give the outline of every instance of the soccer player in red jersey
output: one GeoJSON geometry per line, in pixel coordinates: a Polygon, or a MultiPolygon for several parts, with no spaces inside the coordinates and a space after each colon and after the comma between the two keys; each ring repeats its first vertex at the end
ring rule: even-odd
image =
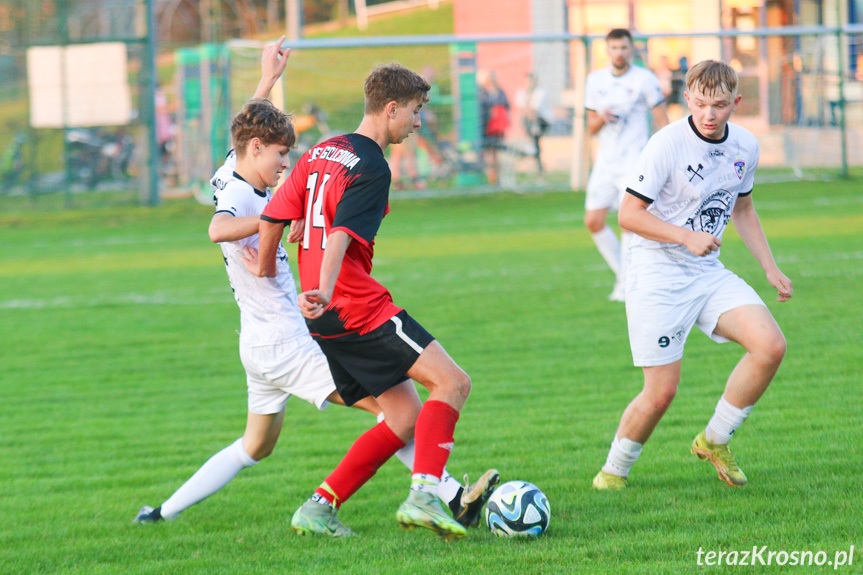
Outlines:
{"type": "MultiPolygon", "coordinates": [[[[269,186],[277,185],[279,173],[287,166],[287,153],[297,137],[290,119],[265,99],[283,73],[290,51],[281,46],[283,37],[264,49],[261,62],[262,76],[254,97],[232,121],[232,141],[235,147],[211,180],[216,209],[209,227],[209,239],[220,244],[230,284],[240,310],[240,356],[246,372],[249,398],[246,430],[243,436],[211,457],[195,474],[158,507],[143,506],[135,518],[136,523],[152,523],[176,519],[185,510],[221,490],[242,470],[256,465],[274,450],[284,423],[286,402],[293,396],[324,409],[329,402],[344,404],[338,393],[327,361],[318,344],[312,340],[297,302],[296,288],[286,252],[280,247],[276,277],[253,277],[241,261],[246,247],[256,248],[261,213],[271,197],[269,186]]],[[[444,470],[438,495],[462,525],[469,526],[479,522],[484,493],[499,480],[495,471],[488,472],[475,483],[463,486],[444,470]]],[[[395,454],[410,469],[414,459],[414,443],[409,443],[395,454]]],[[[382,417],[380,409],[370,396],[352,405],[382,417]]],[[[303,230],[300,219],[287,240],[294,242],[302,240],[303,230]]]]}
{"type": "MultiPolygon", "coordinates": [[[[438,483],[453,446],[454,429],[471,387],[470,378],[423,327],[395,304],[388,290],[371,277],[374,240],[388,207],[391,173],[383,153],[389,144],[399,143],[420,127],[420,110],[428,98],[429,84],[415,72],[394,63],[375,68],[365,81],[365,115],[356,132],[327,140],[309,150],[299,161],[290,176],[263,211],[259,231],[259,253],[247,252],[247,267],[257,275],[268,276],[275,273],[276,251],[287,223],[306,220],[298,261],[302,290],[298,302],[311,332],[327,357],[339,392],[348,405],[372,395],[383,410],[386,419],[357,439],[342,461],[291,519],[296,533],[352,534],[336,517],[337,508],[373,476],[379,467],[413,437],[416,447],[410,494],[396,515],[403,528],[426,527],[451,540],[466,536],[465,527],[444,512],[437,497],[438,483]],[[411,378],[431,391],[428,400],[422,404],[411,378]]],[[[480,497],[480,507],[497,481],[497,471],[489,470],[494,477],[480,497]]]]}

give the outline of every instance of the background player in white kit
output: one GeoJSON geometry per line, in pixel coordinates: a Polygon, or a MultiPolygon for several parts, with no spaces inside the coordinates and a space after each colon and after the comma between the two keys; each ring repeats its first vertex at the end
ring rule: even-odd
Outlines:
{"type": "Polygon", "coordinates": [[[722,235],[730,218],[745,244],[765,272],[768,282],[778,290],[778,301],[785,302],[792,297],[792,283],[777,267],[755,210],[751,196],[759,154],[757,141],[751,133],[728,121],[740,101],[737,73],[725,63],[709,60],[695,66],[686,74],[686,99],[693,115],[673,123],[653,136],[637,162],[620,209],[619,224],[634,233],[627,279],[626,302],[630,341],[635,365],[643,367],[645,381],[643,390],[625,409],[606,462],[592,484],[598,489],[620,489],[626,487],[628,473],[654,429],[675,396],[680,379],[684,344],[694,324],[716,342],[736,341],[747,351],[730,375],[708,426],[694,438],[691,452],[713,463],[723,481],[733,486],[745,486],[747,479],[727,446],[734,431],[740,427],[770,383],[784,356],[786,344],[783,334],[763,302],[751,287],[721,264],[718,258],[722,235]]]}
{"type": "Polygon", "coordinates": [[[650,136],[648,116],[652,113],[654,131],[668,124],[666,106],[658,79],[649,70],[632,65],[634,47],[631,33],[625,29],[612,29],[606,37],[606,46],[610,62],[608,67],[590,73],[586,79],[585,102],[589,135],[598,134],[599,148],[587,185],[585,208],[585,224],[600,253],[616,276],[614,288],[608,299],[614,301],[624,301],[625,258],[629,234],[623,230],[620,241],[606,222],[608,212],[617,210],[624,191],[626,178],[650,136]]]}
{"type": "MultiPolygon", "coordinates": [[[[135,519],[139,523],[173,520],[184,510],[222,489],[243,469],[255,465],[274,450],[283,425],[286,403],[292,394],[322,409],[330,402],[345,405],[337,391],[325,356],[311,336],[297,304],[296,287],[284,248],[279,244],[277,254],[277,274],[270,278],[258,278],[249,273],[242,260],[257,249],[260,215],[272,196],[269,187],[277,185],[280,173],[288,167],[288,153],[297,139],[290,118],[265,99],[283,72],[290,51],[281,48],[282,38],[265,48],[262,58],[262,78],[253,98],[233,120],[231,129],[234,148],[211,181],[216,201],[216,210],[209,227],[209,238],[221,246],[230,283],[241,311],[240,356],[246,372],[249,399],[247,425],[242,437],[213,456],[160,507],[142,507],[135,519]]],[[[445,472],[439,494],[460,521],[476,523],[484,501],[498,479],[497,472],[488,473],[467,489],[445,472]]],[[[378,416],[382,410],[372,398],[364,398],[353,405],[378,416]]],[[[410,469],[413,462],[414,445],[410,443],[396,454],[410,469]]],[[[288,241],[297,242],[303,237],[303,221],[292,223],[288,241]]]]}

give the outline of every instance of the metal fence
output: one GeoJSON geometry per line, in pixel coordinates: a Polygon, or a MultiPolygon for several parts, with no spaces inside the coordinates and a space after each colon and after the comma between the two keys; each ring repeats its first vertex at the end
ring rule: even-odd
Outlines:
{"type": "MultiPolygon", "coordinates": [[[[354,130],[362,116],[362,83],[372,66],[395,60],[422,73],[432,83],[432,98],[424,115],[424,127],[404,144],[388,150],[396,187],[414,190],[427,188],[449,193],[495,188],[534,189],[550,186],[582,189],[589,171],[592,142],[584,134],[583,83],[588,72],[605,64],[604,37],[559,35],[549,36],[452,37],[447,36],[311,40],[295,42],[279,101],[295,115],[300,137],[298,153],[325,136],[354,130]],[[494,158],[483,147],[483,119],[477,99],[477,80],[493,70],[510,104],[509,126],[494,158]],[[550,125],[540,140],[542,175],[536,156],[536,143],[525,120],[526,74],[535,73],[547,95],[552,114],[550,125]],[[488,180],[490,162],[496,162],[500,172],[493,187],[488,180]]],[[[682,95],[684,67],[701,59],[714,58],[731,62],[740,73],[743,101],[733,120],[754,132],[761,143],[761,180],[837,177],[847,174],[850,166],[863,165],[860,142],[863,121],[863,66],[861,27],[778,28],[693,34],[654,34],[637,37],[637,64],[653,69],[665,89],[672,121],[688,113],[682,95]],[[669,46],[676,48],[670,59],[669,46]]],[[[194,101],[195,114],[178,117],[182,142],[187,183],[204,182],[229,146],[226,128],[230,117],[252,93],[258,80],[260,42],[232,42],[220,48],[212,60],[192,58],[198,68],[177,75],[176,91],[178,99],[194,101]],[[199,90],[201,76],[209,76],[207,94],[199,90]],[[193,162],[205,148],[208,160],[193,162]]]]}
{"type": "Polygon", "coordinates": [[[14,25],[0,36],[0,211],[41,209],[95,205],[158,203],[156,120],[156,66],[154,28],[154,0],[22,0],[8,16],[14,25]]]}
{"type": "MultiPolygon", "coordinates": [[[[441,36],[296,41],[277,102],[294,115],[300,135],[298,153],[326,136],[353,131],[361,121],[363,80],[374,65],[397,60],[425,75],[432,85],[431,101],[424,112],[424,127],[404,144],[388,150],[396,188],[449,194],[500,189],[528,190],[548,187],[582,189],[589,171],[593,142],[585,135],[584,84],[587,73],[606,64],[604,37],[561,35],[546,36],[455,37],[441,36]],[[511,105],[505,137],[491,150],[483,143],[483,116],[478,99],[478,81],[492,71],[511,105]],[[526,74],[535,73],[551,107],[550,125],[539,140],[540,155],[525,118],[526,74]],[[498,168],[497,178],[489,179],[492,164],[498,168]]],[[[129,125],[103,130],[131,134],[135,145],[122,185],[114,176],[89,187],[75,181],[69,153],[62,153],[69,130],[31,128],[28,122],[27,85],[18,60],[11,65],[15,73],[0,75],[0,98],[8,129],[0,136],[0,150],[4,150],[0,210],[21,205],[46,205],[48,196],[63,198],[62,205],[81,205],[86,197],[103,197],[105,202],[152,202],[145,175],[158,169],[162,196],[193,194],[209,202],[207,181],[230,146],[229,119],[253,92],[258,81],[261,43],[237,41],[181,50],[159,57],[160,94],[149,102],[141,81],[148,64],[145,43],[127,42],[134,108],[140,111],[129,125]],[[159,117],[171,125],[161,154],[148,154],[148,133],[159,117]]],[[[681,96],[684,67],[706,58],[723,59],[739,70],[743,101],[733,120],[751,130],[761,142],[760,180],[840,177],[863,162],[863,26],[774,28],[690,34],[653,34],[636,37],[637,64],[653,69],[664,87],[672,121],[688,113],[681,96]]]]}

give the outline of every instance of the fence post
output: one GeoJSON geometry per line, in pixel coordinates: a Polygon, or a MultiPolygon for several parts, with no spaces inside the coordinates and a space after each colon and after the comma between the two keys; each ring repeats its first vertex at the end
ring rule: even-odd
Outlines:
{"type": "Polygon", "coordinates": [[[582,44],[582,68],[579,78],[573,80],[573,132],[572,137],[573,147],[569,181],[570,189],[575,190],[581,190],[586,188],[590,167],[590,145],[591,139],[588,133],[587,124],[587,115],[584,105],[586,78],[591,71],[592,49],[590,36],[583,35],[580,40],[582,44]]]}
{"type": "MultiPolygon", "coordinates": [[[[846,102],[845,96],[844,69],[845,58],[843,52],[843,30],[841,24],[841,19],[839,19],[837,29],[837,48],[838,60],[837,64],[838,80],[838,99],[840,136],[841,156],[841,176],[846,179],[849,175],[847,140],[847,132],[845,106],[846,102]]],[[[837,2],[837,11],[841,18],[841,9],[837,2]]]]}
{"type": "MultiPolygon", "coordinates": [[[[457,111],[457,138],[455,142],[456,150],[465,143],[469,143],[471,150],[476,150],[481,156],[483,152],[482,148],[483,130],[481,119],[481,113],[478,100],[478,91],[476,75],[477,69],[477,45],[472,42],[461,42],[450,45],[450,53],[455,74],[453,78],[454,90],[457,99],[454,103],[457,111]]],[[[483,174],[459,170],[456,174],[456,185],[467,187],[477,185],[483,181],[483,174]]]]}
{"type": "MultiPolygon", "coordinates": [[[[65,80],[67,64],[67,48],[69,43],[68,24],[68,11],[66,2],[60,2],[57,7],[60,47],[60,60],[61,64],[60,73],[60,92],[62,101],[61,105],[62,129],[63,136],[62,151],[65,181],[70,182],[72,181],[68,140],[68,112],[69,108],[68,97],[68,92],[65,80]]],[[[64,208],[72,208],[71,186],[67,184],[64,188],[64,208]]]]}
{"type": "Polygon", "coordinates": [[[160,204],[159,186],[159,154],[156,130],[156,111],[155,107],[156,85],[156,66],[155,62],[157,57],[156,34],[155,0],[146,0],[146,21],[147,33],[145,47],[145,55],[146,78],[142,106],[144,110],[144,116],[147,120],[148,150],[147,176],[146,180],[148,189],[147,203],[153,207],[160,204]]]}

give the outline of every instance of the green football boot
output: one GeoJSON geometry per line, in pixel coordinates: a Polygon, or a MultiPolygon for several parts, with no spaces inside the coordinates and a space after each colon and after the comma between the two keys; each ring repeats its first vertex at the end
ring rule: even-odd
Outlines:
{"type": "Polygon", "coordinates": [[[593,487],[598,490],[616,491],[624,489],[627,487],[627,478],[609,474],[603,471],[600,471],[593,480],[593,487]]]}
{"type": "Polygon", "coordinates": [[[449,516],[443,509],[437,496],[429,492],[414,490],[412,489],[407,499],[400,507],[396,515],[396,519],[403,528],[410,529],[417,527],[429,528],[445,539],[450,540],[460,539],[466,536],[466,528],[449,516]]]}
{"type": "Polygon", "coordinates": [[[707,459],[713,464],[718,473],[719,479],[724,480],[729,486],[741,487],[747,484],[747,477],[737,464],[732,453],[727,444],[715,444],[710,442],[706,439],[705,432],[703,431],[695,437],[692,446],[691,453],[696,455],[701,459],[707,459]]]}
{"type": "Polygon", "coordinates": [[[292,530],[300,536],[311,535],[326,535],[336,538],[353,536],[357,534],[338,520],[336,507],[318,503],[309,499],[294,513],[291,522],[292,530]]]}

